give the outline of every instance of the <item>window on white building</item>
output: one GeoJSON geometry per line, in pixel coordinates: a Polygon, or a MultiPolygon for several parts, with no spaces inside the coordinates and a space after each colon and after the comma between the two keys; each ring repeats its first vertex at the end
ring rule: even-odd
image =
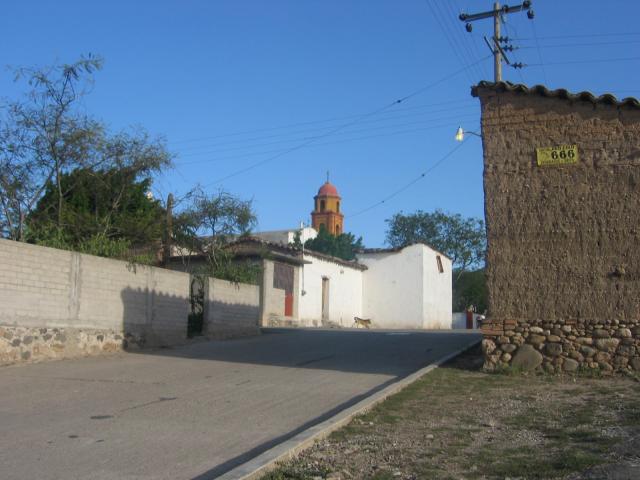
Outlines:
{"type": "Polygon", "coordinates": [[[444,273],[444,271],[442,261],[440,256],[438,254],[436,257],[437,265],[439,273],[444,273]]]}

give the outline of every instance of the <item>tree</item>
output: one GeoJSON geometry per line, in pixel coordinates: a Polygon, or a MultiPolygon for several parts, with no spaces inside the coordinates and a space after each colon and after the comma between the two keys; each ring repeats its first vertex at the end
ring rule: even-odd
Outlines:
{"type": "Polygon", "coordinates": [[[473,267],[482,267],[484,263],[486,247],[486,237],[483,220],[475,218],[464,218],[459,214],[450,214],[439,210],[429,213],[420,210],[414,213],[406,215],[401,213],[396,214],[386,221],[389,227],[387,232],[386,241],[391,247],[399,247],[418,242],[423,242],[450,257],[457,274],[455,278],[459,278],[462,273],[473,267]]]}
{"type": "Polygon", "coordinates": [[[51,181],[47,186],[35,209],[29,216],[28,240],[37,243],[79,250],[87,242],[100,238],[106,241],[117,241],[126,247],[142,247],[159,243],[162,236],[163,207],[149,195],[151,180],[140,167],[125,167],[95,170],[87,168],[80,168],[61,176],[64,210],[58,213],[57,188],[51,181]],[[62,224],[56,223],[59,217],[62,224]]]}
{"type": "MultiPolygon", "coordinates": [[[[105,179],[105,172],[128,171],[140,175],[149,175],[169,165],[171,157],[162,140],[152,140],[142,131],[110,135],[104,125],[83,112],[80,101],[93,84],[93,73],[102,67],[102,58],[89,56],[70,64],[56,65],[45,68],[22,68],[16,70],[16,80],[26,80],[29,89],[21,100],[6,100],[0,110],[0,235],[25,242],[30,236],[30,221],[38,218],[42,220],[46,213],[48,228],[55,228],[57,237],[61,237],[73,227],[66,223],[72,215],[66,213],[66,203],[76,185],[75,180],[87,181],[89,172],[96,172],[97,178],[105,179]],[[38,215],[31,215],[46,191],[47,200],[38,208],[38,215]],[[85,171],[83,175],[72,175],[73,171],[85,171]]],[[[110,197],[113,202],[103,210],[118,211],[119,196],[110,197]]],[[[37,238],[42,232],[31,235],[37,238]]]]}
{"type": "Polygon", "coordinates": [[[83,164],[92,136],[100,127],[74,108],[90,84],[92,72],[102,67],[102,59],[88,56],[74,63],[40,69],[32,68],[15,69],[16,79],[26,79],[30,89],[21,101],[5,101],[1,114],[0,141],[0,201],[2,208],[0,224],[4,235],[17,240],[25,240],[26,219],[49,182],[56,184],[59,208],[62,202],[61,179],[64,170],[83,164]]]}
{"type": "Polygon", "coordinates": [[[487,309],[487,296],[485,274],[485,269],[479,269],[474,271],[467,271],[462,273],[455,281],[453,289],[453,311],[461,312],[471,305],[475,306],[477,312],[482,313],[487,309]]]}
{"type": "Polygon", "coordinates": [[[255,265],[234,262],[233,253],[225,248],[231,240],[244,235],[248,235],[257,223],[257,218],[253,209],[252,201],[240,199],[227,192],[221,190],[213,194],[208,194],[199,188],[197,188],[188,195],[189,205],[175,217],[174,222],[173,240],[178,248],[182,250],[187,258],[194,254],[202,256],[205,260],[204,273],[220,278],[238,282],[242,281],[254,283],[259,270],[255,265]]]}
{"type": "Polygon", "coordinates": [[[357,251],[363,249],[362,236],[356,239],[354,235],[350,233],[344,233],[337,235],[333,235],[322,225],[316,238],[307,240],[304,244],[307,249],[326,254],[346,260],[353,260],[357,251]]]}

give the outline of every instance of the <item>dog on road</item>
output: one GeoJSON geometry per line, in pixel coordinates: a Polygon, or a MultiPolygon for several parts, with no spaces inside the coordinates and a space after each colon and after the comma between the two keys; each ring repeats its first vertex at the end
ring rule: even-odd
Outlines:
{"type": "Polygon", "coordinates": [[[371,319],[367,319],[361,318],[356,316],[355,318],[354,316],[354,325],[358,328],[361,326],[365,328],[369,329],[371,325],[372,324],[371,319]]]}

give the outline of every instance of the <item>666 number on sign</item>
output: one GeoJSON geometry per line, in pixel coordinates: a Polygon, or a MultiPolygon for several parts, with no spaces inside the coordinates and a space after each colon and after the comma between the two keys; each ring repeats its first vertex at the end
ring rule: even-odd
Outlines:
{"type": "Polygon", "coordinates": [[[578,152],[577,145],[559,145],[559,146],[539,148],[536,148],[537,162],[538,166],[562,165],[569,164],[574,164],[578,162],[578,152]]]}

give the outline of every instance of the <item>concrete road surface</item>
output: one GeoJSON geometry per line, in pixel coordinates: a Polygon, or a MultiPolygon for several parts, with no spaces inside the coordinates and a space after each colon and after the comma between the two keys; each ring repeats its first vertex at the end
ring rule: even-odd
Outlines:
{"type": "Polygon", "coordinates": [[[475,334],[464,332],[401,332],[300,329],[267,329],[262,336],[232,341],[201,342],[177,348],[0,368],[0,479],[199,479],[214,478],[314,424],[323,420],[393,382],[469,343],[475,334]]]}

